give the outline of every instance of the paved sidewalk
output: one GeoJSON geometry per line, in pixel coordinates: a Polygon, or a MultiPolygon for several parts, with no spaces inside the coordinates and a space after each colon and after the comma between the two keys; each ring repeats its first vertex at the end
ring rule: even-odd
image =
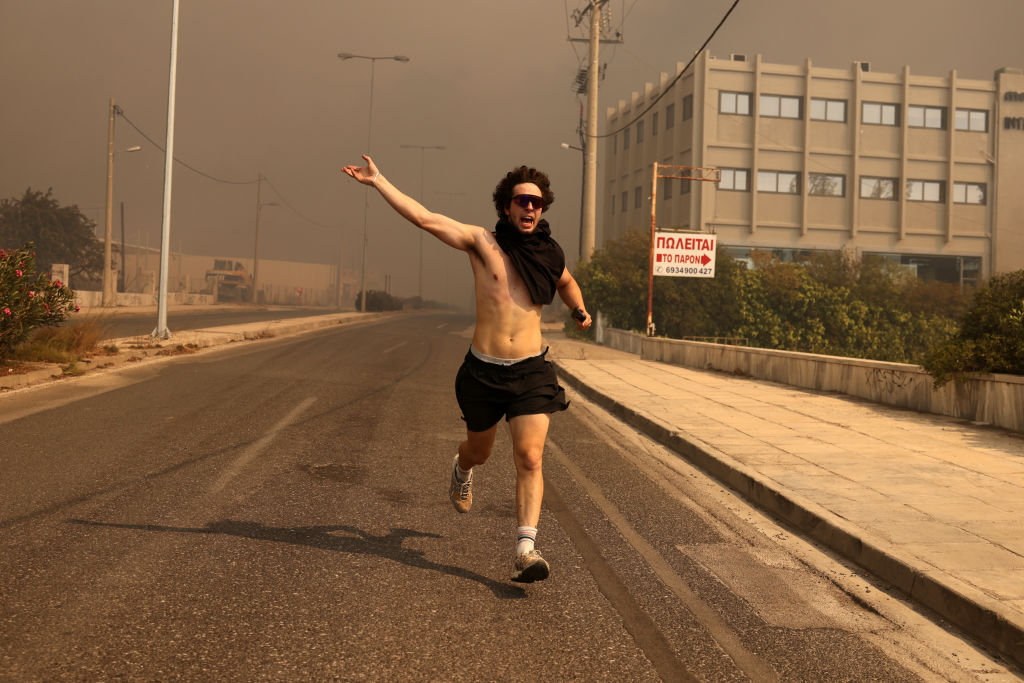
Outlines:
{"type": "Polygon", "coordinates": [[[992,646],[1020,665],[1024,665],[1024,435],[972,424],[964,421],[892,408],[836,394],[813,392],[764,381],[642,360],[637,355],[567,340],[558,333],[550,334],[551,355],[566,383],[665,445],[673,448],[760,506],[781,517],[992,646]]]}

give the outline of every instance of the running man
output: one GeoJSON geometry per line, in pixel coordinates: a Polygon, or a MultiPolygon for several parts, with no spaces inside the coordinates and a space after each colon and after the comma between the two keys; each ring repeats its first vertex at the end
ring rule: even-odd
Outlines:
{"type": "Polygon", "coordinates": [[[484,463],[491,454],[499,421],[505,416],[512,440],[516,479],[517,536],[513,580],[528,583],[548,578],[549,564],[534,547],[543,494],[542,456],[551,414],[569,407],[550,362],[545,360],[540,324],[542,306],[552,302],[556,291],[575,316],[580,330],[591,326],[579,286],[565,266],[563,250],[550,235],[549,223],[539,217],[555,199],[546,174],[523,165],[508,172],[492,194],[499,220],[493,233],[479,226],[465,224],[429,210],[393,186],[381,173],[370,157],[363,155],[366,166],[347,165],[341,170],[364,185],[372,185],[400,215],[448,245],[468,253],[475,284],[476,322],[471,346],[456,377],[456,395],[468,431],[453,460],[449,496],[457,512],[468,513],[472,504],[473,468],[484,463]]]}

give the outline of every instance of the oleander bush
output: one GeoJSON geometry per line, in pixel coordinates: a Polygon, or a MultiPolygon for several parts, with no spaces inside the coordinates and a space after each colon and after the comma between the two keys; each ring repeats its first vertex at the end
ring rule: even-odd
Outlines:
{"type": "Polygon", "coordinates": [[[6,361],[35,328],[58,325],[79,309],[75,303],[73,291],[60,281],[52,281],[44,274],[37,273],[35,263],[36,259],[32,242],[15,249],[0,249],[0,362],[6,361]]]}

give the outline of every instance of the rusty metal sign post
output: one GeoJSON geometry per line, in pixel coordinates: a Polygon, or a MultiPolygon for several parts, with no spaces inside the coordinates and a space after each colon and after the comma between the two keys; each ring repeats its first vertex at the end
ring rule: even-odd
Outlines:
{"type": "Polygon", "coordinates": [[[721,177],[720,169],[715,168],[695,167],[660,164],[654,161],[652,172],[651,211],[650,234],[649,265],[648,299],[647,304],[647,336],[654,336],[653,310],[653,287],[655,266],[654,261],[656,226],[656,206],[658,178],[664,178],[697,181],[719,182],[721,177]]]}

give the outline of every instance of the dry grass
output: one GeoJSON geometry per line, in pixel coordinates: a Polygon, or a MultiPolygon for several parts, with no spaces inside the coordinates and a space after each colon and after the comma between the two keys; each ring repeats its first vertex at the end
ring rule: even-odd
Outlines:
{"type": "Polygon", "coordinates": [[[17,360],[38,362],[71,363],[94,351],[97,345],[106,335],[106,327],[99,321],[92,318],[57,327],[45,327],[35,330],[28,339],[14,350],[13,358],[17,360]]]}

